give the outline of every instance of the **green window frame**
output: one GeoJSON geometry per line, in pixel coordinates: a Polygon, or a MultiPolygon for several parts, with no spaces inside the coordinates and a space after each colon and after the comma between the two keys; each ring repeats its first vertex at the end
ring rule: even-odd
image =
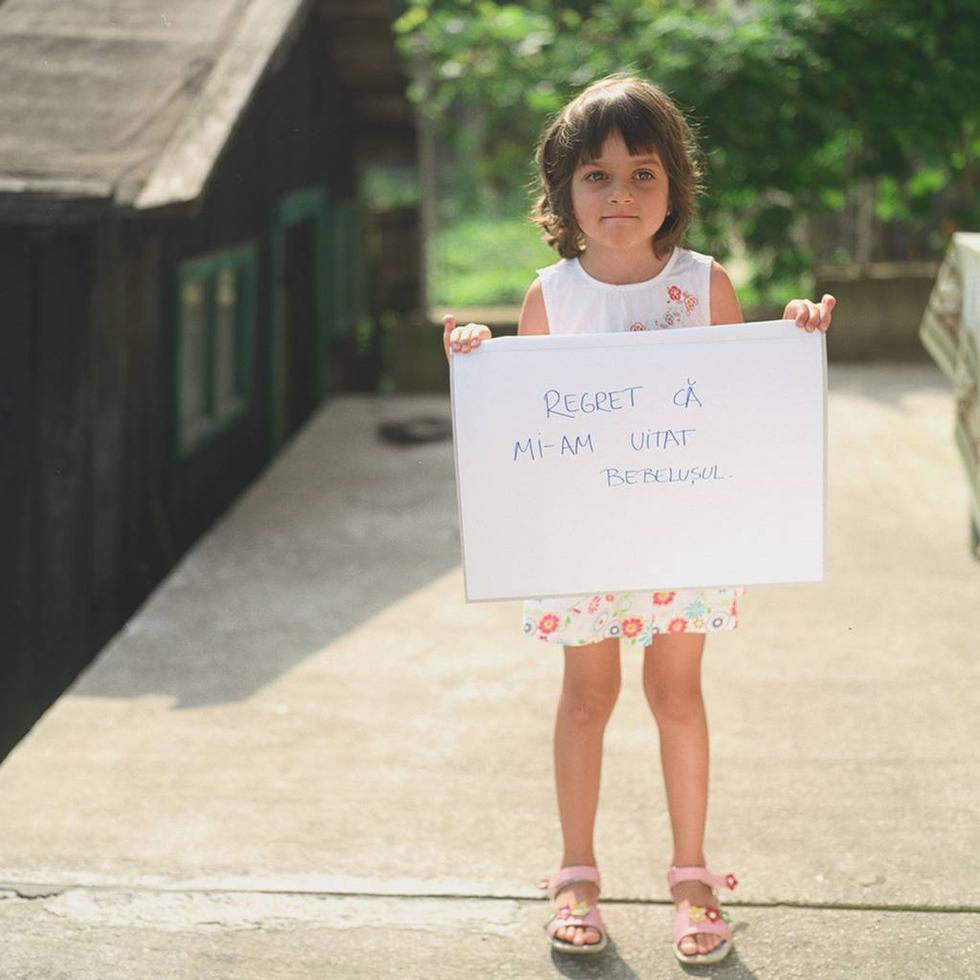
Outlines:
{"type": "Polygon", "coordinates": [[[173,377],[177,457],[183,458],[213,440],[248,412],[252,400],[255,328],[257,249],[254,242],[181,262],[178,266],[176,297],[177,322],[173,377]]]}

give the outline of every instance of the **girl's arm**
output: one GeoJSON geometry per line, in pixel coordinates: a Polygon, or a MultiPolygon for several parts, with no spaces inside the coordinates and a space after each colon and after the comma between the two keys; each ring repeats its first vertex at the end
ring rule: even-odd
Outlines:
{"type": "Polygon", "coordinates": [[[721,264],[713,259],[710,278],[710,301],[711,325],[743,323],[743,315],[737,295],[727,272],[721,264]]]}
{"type": "Polygon", "coordinates": [[[538,335],[551,333],[544,302],[540,279],[536,278],[527,290],[519,317],[518,328],[518,335],[538,335]]]}
{"type": "MultiPolygon", "coordinates": [[[[742,323],[743,318],[739,302],[733,286],[726,271],[717,261],[713,261],[710,283],[711,324],[742,323]]],[[[817,330],[825,332],[829,329],[837,299],[830,294],[824,294],[820,303],[815,303],[807,299],[793,299],[785,307],[783,318],[795,320],[796,325],[810,332],[817,330]]]]}

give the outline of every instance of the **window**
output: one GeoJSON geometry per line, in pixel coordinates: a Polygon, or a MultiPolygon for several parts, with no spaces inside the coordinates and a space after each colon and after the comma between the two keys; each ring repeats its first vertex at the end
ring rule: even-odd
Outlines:
{"type": "Polygon", "coordinates": [[[178,268],[178,322],[175,364],[175,393],[177,428],[177,454],[184,456],[222,431],[245,412],[249,403],[254,329],[255,247],[247,246],[184,262],[178,268]]]}

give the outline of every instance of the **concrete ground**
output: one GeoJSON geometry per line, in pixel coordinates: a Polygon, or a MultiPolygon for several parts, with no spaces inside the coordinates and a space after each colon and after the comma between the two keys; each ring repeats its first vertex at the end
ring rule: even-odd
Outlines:
{"type": "Polygon", "coordinates": [[[597,959],[552,954],[542,927],[550,912],[534,883],[559,864],[561,848],[552,774],[551,735],[562,669],[561,649],[522,637],[519,602],[466,604],[463,597],[451,444],[405,447],[383,444],[374,433],[382,420],[450,409],[442,397],[338,397],[323,410],[178,567],[0,767],[0,979],[183,978],[492,978],[705,976],[821,980],[952,980],[980,976],[980,822],[977,817],[980,650],[980,565],[969,557],[966,485],[952,444],[953,400],[945,380],[931,367],[830,365],[827,578],[822,585],[751,587],[741,602],[741,628],[708,638],[703,680],[712,738],[712,778],[706,851],[711,867],[741,879],[725,902],[735,922],[735,951],[721,967],[684,970],[670,952],[671,905],[665,879],[670,847],[655,728],[641,691],[639,652],[624,647],[624,687],[607,733],[597,840],[610,949],[597,959]]]}

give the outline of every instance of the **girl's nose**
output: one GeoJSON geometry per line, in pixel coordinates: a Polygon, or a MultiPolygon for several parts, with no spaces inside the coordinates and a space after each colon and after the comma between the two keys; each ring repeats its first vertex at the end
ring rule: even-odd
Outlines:
{"type": "Polygon", "coordinates": [[[610,187],[609,196],[610,202],[617,202],[631,199],[631,192],[628,183],[624,182],[613,182],[610,187]]]}

